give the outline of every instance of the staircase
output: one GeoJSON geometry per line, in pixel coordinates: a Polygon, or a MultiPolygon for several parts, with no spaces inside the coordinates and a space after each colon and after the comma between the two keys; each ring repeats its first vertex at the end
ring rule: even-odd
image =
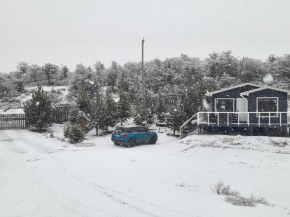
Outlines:
{"type": "Polygon", "coordinates": [[[198,120],[197,122],[198,113],[195,114],[183,124],[180,128],[180,137],[181,139],[189,135],[197,134],[196,129],[197,131],[198,125],[198,120]]]}

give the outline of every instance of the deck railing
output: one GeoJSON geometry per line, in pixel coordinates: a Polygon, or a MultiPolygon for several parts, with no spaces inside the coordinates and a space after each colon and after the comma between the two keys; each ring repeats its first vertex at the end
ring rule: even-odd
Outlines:
{"type": "Polygon", "coordinates": [[[289,127],[290,119],[290,112],[198,112],[185,122],[180,128],[180,139],[186,136],[194,133],[196,129],[199,130],[198,126],[203,125],[201,126],[206,126],[235,127],[255,127],[278,126],[285,126],[289,127]]]}
{"type": "Polygon", "coordinates": [[[275,125],[282,126],[286,125],[290,122],[288,118],[289,118],[288,112],[198,112],[197,115],[197,125],[226,126],[253,126],[251,125],[260,126],[264,126],[269,125],[267,126],[275,125]]]}

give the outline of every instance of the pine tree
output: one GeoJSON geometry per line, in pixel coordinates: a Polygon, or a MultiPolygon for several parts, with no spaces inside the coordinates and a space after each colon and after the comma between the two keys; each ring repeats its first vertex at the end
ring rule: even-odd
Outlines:
{"type": "Polygon", "coordinates": [[[83,88],[78,94],[77,99],[76,101],[78,106],[80,110],[84,112],[87,116],[90,116],[91,112],[91,103],[89,97],[87,93],[83,88]]]}
{"type": "Polygon", "coordinates": [[[68,119],[68,123],[65,125],[64,130],[64,136],[67,138],[69,138],[70,143],[74,144],[79,142],[83,141],[85,134],[84,129],[83,131],[82,127],[79,122],[80,115],[80,111],[78,107],[79,106],[74,106],[70,111],[68,119]]]}
{"type": "Polygon", "coordinates": [[[117,109],[117,104],[114,100],[112,95],[110,91],[107,88],[105,95],[104,106],[103,119],[104,117],[102,124],[102,130],[103,130],[107,131],[109,126],[112,127],[114,127],[118,120],[117,109]]]}
{"type": "Polygon", "coordinates": [[[158,95],[156,109],[156,113],[158,121],[161,123],[165,122],[166,114],[166,108],[165,104],[164,99],[161,93],[159,91],[158,95]]]}
{"type": "Polygon", "coordinates": [[[182,100],[182,104],[187,117],[188,118],[193,117],[191,116],[200,110],[199,103],[197,103],[198,97],[197,84],[192,77],[191,73],[192,72],[188,71],[186,76],[185,85],[185,95],[182,100]]]}
{"type": "Polygon", "coordinates": [[[152,99],[149,93],[150,92],[146,92],[143,97],[142,99],[138,98],[136,100],[134,118],[134,122],[135,124],[147,127],[151,126],[154,122],[154,114],[153,110],[152,99]]]}
{"type": "Polygon", "coordinates": [[[171,106],[167,115],[167,123],[169,127],[169,128],[173,130],[173,135],[175,135],[175,131],[179,129],[184,122],[186,118],[186,114],[183,109],[182,106],[177,104],[178,105],[175,105],[171,106]]]}
{"type": "Polygon", "coordinates": [[[121,126],[123,123],[124,121],[125,123],[130,116],[130,105],[128,101],[127,94],[125,93],[121,90],[119,94],[118,110],[117,115],[118,113],[118,118],[121,123],[121,126]]]}
{"type": "Polygon", "coordinates": [[[91,113],[91,120],[94,126],[96,131],[96,135],[98,136],[99,129],[102,129],[104,125],[104,115],[103,115],[105,111],[103,95],[100,90],[100,88],[95,88],[96,91],[94,95],[91,108],[92,108],[91,113]]]}
{"type": "Polygon", "coordinates": [[[32,94],[32,99],[25,103],[24,107],[24,111],[26,115],[26,125],[37,131],[41,131],[45,130],[48,126],[52,124],[53,120],[52,116],[53,112],[53,109],[51,103],[47,94],[42,88],[41,86],[38,86],[38,91],[32,94]]]}

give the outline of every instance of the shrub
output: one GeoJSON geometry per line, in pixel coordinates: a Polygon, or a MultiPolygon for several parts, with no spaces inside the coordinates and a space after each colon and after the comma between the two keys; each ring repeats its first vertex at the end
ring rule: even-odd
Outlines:
{"type": "Polygon", "coordinates": [[[236,206],[245,206],[254,207],[256,203],[257,204],[261,204],[269,206],[271,206],[271,205],[265,198],[261,197],[256,197],[253,195],[250,197],[249,198],[241,196],[240,195],[238,191],[235,191],[231,190],[230,185],[223,185],[225,184],[221,181],[220,181],[212,187],[213,192],[218,194],[219,195],[226,195],[225,201],[232,204],[236,206]]]}
{"type": "Polygon", "coordinates": [[[65,125],[64,130],[64,137],[69,139],[70,143],[74,144],[80,142],[84,140],[85,133],[89,132],[89,126],[90,124],[85,117],[83,112],[80,111],[78,107],[74,106],[70,111],[68,119],[68,123],[65,125]]]}
{"type": "Polygon", "coordinates": [[[255,202],[253,203],[260,204],[261,204],[269,206],[271,205],[265,198],[261,197],[255,197],[253,194],[250,198],[255,202]]]}
{"type": "Polygon", "coordinates": [[[240,192],[231,190],[230,185],[223,185],[225,184],[221,181],[220,181],[216,184],[215,184],[213,188],[212,187],[213,192],[217,193],[219,195],[234,196],[238,196],[240,192]]]}
{"type": "Polygon", "coordinates": [[[64,137],[67,138],[69,137],[69,133],[70,127],[69,126],[71,125],[67,124],[64,126],[64,137]]]}
{"type": "Polygon", "coordinates": [[[84,132],[79,125],[75,124],[73,124],[69,126],[69,135],[68,135],[70,143],[74,144],[80,142],[84,140],[85,133],[84,132]]]}
{"type": "Polygon", "coordinates": [[[232,204],[236,206],[245,206],[254,207],[255,205],[255,203],[253,199],[252,198],[248,198],[240,196],[227,196],[225,199],[225,201],[232,204]]]}

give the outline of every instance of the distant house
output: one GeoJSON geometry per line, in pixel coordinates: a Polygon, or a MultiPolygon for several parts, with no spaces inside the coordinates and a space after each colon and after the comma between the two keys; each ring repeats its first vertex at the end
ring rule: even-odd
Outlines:
{"type": "Polygon", "coordinates": [[[287,97],[289,92],[287,90],[266,86],[261,86],[249,83],[245,83],[239,85],[211,92],[206,94],[207,109],[196,114],[196,121],[198,128],[207,127],[213,130],[219,129],[219,128],[235,130],[241,128],[249,130],[252,134],[253,129],[261,131],[269,130],[270,128],[286,131],[287,127],[289,127],[287,111],[287,97]]]}

